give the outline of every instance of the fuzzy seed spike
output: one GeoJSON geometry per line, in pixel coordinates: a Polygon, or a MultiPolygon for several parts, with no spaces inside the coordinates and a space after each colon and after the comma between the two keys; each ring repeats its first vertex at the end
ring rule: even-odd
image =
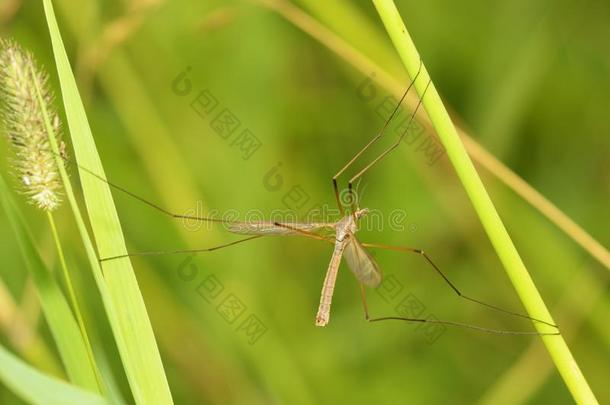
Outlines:
{"type": "Polygon", "coordinates": [[[53,95],[48,84],[48,76],[37,64],[32,54],[24,50],[15,42],[9,39],[0,39],[0,118],[15,155],[11,160],[14,173],[20,183],[20,191],[27,197],[28,201],[44,211],[53,211],[60,205],[62,185],[55,158],[50,145],[43,111],[45,111],[50,122],[50,126],[56,139],[60,139],[60,119],[53,105],[53,95]],[[42,106],[37,95],[42,94],[42,106]]]}

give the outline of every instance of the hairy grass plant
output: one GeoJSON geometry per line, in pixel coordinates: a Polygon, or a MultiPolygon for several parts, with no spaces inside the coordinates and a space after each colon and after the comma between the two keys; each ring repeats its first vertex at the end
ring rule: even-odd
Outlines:
{"type": "MultiPolygon", "coordinates": [[[[60,125],[59,117],[52,107],[53,95],[49,88],[47,75],[36,63],[32,54],[24,50],[14,41],[7,39],[0,39],[0,91],[2,98],[0,105],[0,114],[9,140],[15,154],[12,164],[15,175],[18,179],[21,191],[29,202],[45,212],[54,240],[70,302],[76,318],[87,354],[87,362],[100,384],[90,385],[85,372],[89,367],[81,368],[76,364],[68,368],[69,375],[88,388],[98,390],[101,386],[91,346],[64,257],[62,246],[52,212],[58,208],[61,202],[62,184],[59,169],[64,163],[57,160],[48,139],[54,137],[59,139],[60,125]],[[70,370],[75,366],[79,371],[70,370]]],[[[43,286],[45,276],[34,272],[39,291],[43,286]]],[[[61,329],[62,324],[50,326],[61,329]]],[[[63,350],[68,353],[71,349],[67,347],[63,350]]],[[[46,316],[55,316],[47,311],[46,316]]],[[[64,342],[69,346],[71,342],[64,342]]]]}
{"type": "MultiPolygon", "coordinates": [[[[422,103],[441,141],[447,150],[447,154],[472,203],[477,214],[513,285],[530,316],[554,322],[543,300],[526,268],[469,157],[442,101],[431,81],[422,103]]],[[[561,334],[552,336],[541,336],[557,368],[577,403],[598,403],[565,341],[561,334]]],[[[372,0],[380,17],[410,76],[414,77],[419,68],[421,59],[393,0],[372,0]]],[[[424,63],[415,86],[420,98],[430,79],[424,63]]],[[[549,326],[538,323],[534,324],[540,332],[550,332],[549,326]]]]}
{"type": "MultiPolygon", "coordinates": [[[[137,403],[173,403],[159,353],[141,293],[130,262],[128,258],[105,262],[102,269],[72,193],[67,176],[62,174],[71,206],[74,213],[111,326],[134,398],[137,403]]],[[[104,172],[65,50],[51,1],[43,0],[44,9],[51,40],[69,128],[77,163],[102,176],[104,172]]],[[[108,257],[126,254],[124,238],[109,186],[87,173],[79,173],[89,220],[96,241],[99,257],[108,257]]],[[[52,142],[52,146],[57,149],[56,143],[52,142]]]]}
{"type": "MultiPolygon", "coordinates": [[[[66,158],[63,144],[60,139],[59,117],[52,107],[53,97],[48,87],[46,74],[38,68],[31,53],[23,51],[14,41],[2,40],[2,51],[0,61],[2,68],[1,83],[4,94],[1,113],[16,157],[13,161],[13,168],[20,183],[21,192],[26,195],[28,201],[44,211],[47,217],[63,271],[69,296],[82,334],[86,354],[95,378],[88,381],[82,375],[82,357],[75,356],[81,346],[76,343],[69,327],[63,327],[64,334],[59,333],[63,324],[55,319],[68,316],[65,306],[61,307],[60,291],[56,288],[53,309],[45,312],[48,316],[63,358],[72,381],[94,391],[101,391],[104,384],[99,373],[70,278],[58,231],[52,213],[61,203],[62,186],[66,186],[66,193],[84,241],[123,359],[126,373],[131,383],[134,396],[138,402],[149,403],[154,399],[162,399],[161,403],[170,403],[171,399],[163,373],[161,383],[149,381],[147,387],[143,379],[156,379],[155,371],[163,368],[150,365],[159,359],[153,339],[140,336],[147,331],[145,327],[133,329],[133,321],[141,318],[143,322],[148,322],[138,291],[132,291],[126,295],[119,291],[114,295],[110,285],[108,271],[104,280],[97,257],[76,203],[64,163],[66,158]],[[133,305],[120,301],[129,294],[133,295],[136,306],[140,305],[140,316],[131,314],[133,305]],[[153,356],[139,353],[153,347],[153,356]],[[70,336],[72,341],[63,337],[70,336]]],[[[117,290],[137,286],[131,272],[131,282],[123,277],[126,273],[123,266],[115,273],[117,290]]],[[[37,284],[44,294],[53,283],[40,272],[35,272],[37,284]]],[[[72,110],[67,110],[68,119],[73,119],[72,110]]],[[[31,242],[27,254],[34,255],[31,242]]],[[[96,221],[92,220],[94,232],[98,230],[96,221]]],[[[117,241],[117,237],[109,236],[108,240],[117,241]]],[[[50,306],[43,303],[45,310],[50,306]]]]}
{"type": "Polygon", "coordinates": [[[59,140],[60,122],[57,113],[51,109],[54,97],[49,89],[47,75],[37,67],[33,55],[25,51],[16,43],[9,39],[0,39],[0,87],[2,94],[0,101],[0,112],[6,133],[16,156],[11,161],[15,176],[19,179],[20,189],[30,203],[47,212],[55,211],[61,203],[62,185],[55,159],[49,143],[42,108],[46,108],[51,122],[51,130],[59,140]],[[37,99],[40,91],[42,104],[37,99]]]}

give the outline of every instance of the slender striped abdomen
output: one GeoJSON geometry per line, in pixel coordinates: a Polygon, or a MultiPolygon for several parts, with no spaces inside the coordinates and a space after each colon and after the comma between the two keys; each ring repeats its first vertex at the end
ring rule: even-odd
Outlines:
{"type": "Polygon", "coordinates": [[[320,302],[315,322],[316,326],[324,326],[328,324],[330,316],[330,311],[336,278],[342,255],[346,245],[347,240],[336,241],[333,253],[325,278],[321,294],[320,302]]]}

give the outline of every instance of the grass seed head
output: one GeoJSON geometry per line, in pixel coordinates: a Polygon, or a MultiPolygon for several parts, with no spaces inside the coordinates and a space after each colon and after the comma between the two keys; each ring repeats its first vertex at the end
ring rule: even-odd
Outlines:
{"type": "Polygon", "coordinates": [[[15,174],[18,179],[21,191],[27,198],[29,202],[46,211],[51,211],[57,208],[61,202],[62,183],[55,156],[50,144],[43,111],[47,114],[53,134],[59,143],[60,131],[60,121],[56,111],[53,107],[53,96],[48,84],[48,76],[37,64],[32,54],[24,50],[14,41],[0,38],[0,117],[14,153],[11,163],[15,174]],[[40,104],[39,93],[42,99],[40,104]]]}

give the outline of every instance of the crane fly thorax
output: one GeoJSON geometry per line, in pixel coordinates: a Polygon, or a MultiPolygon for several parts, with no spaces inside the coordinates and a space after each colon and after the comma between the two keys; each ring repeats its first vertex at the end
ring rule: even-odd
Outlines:
{"type": "Polygon", "coordinates": [[[364,216],[369,213],[367,208],[356,210],[353,214],[349,214],[344,217],[336,223],[335,227],[336,231],[336,241],[343,241],[351,235],[355,234],[358,230],[358,221],[364,216]]]}
{"type": "Polygon", "coordinates": [[[355,233],[358,229],[357,225],[352,215],[347,215],[336,223],[335,227],[336,231],[336,240],[341,241],[345,240],[351,234],[355,233]]]}

